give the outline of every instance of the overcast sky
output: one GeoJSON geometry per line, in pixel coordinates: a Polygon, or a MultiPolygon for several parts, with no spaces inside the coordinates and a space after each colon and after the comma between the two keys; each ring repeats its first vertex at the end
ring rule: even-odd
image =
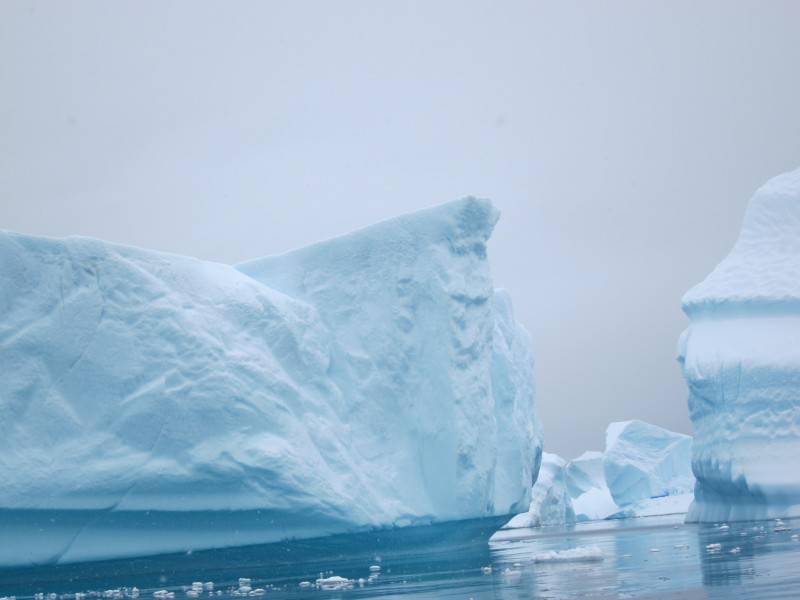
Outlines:
{"type": "Polygon", "coordinates": [[[734,243],[748,197],[768,177],[800,165],[800,2],[278,2],[0,2],[0,228],[45,235],[80,234],[230,263],[294,248],[402,213],[472,194],[492,199],[503,213],[489,246],[495,284],[511,290],[518,317],[534,335],[539,408],[548,449],[571,457],[587,449],[602,449],[607,422],[635,417],[688,433],[686,390],[674,359],[677,338],[687,323],[680,310],[680,296],[712,269],[734,243]]]}

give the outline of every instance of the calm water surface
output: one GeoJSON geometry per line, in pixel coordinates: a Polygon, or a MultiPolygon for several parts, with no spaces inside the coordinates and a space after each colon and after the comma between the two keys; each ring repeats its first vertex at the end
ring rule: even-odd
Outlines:
{"type": "Polygon", "coordinates": [[[501,598],[518,599],[627,598],[800,599],[800,521],[689,525],[682,524],[682,515],[588,523],[569,528],[524,529],[504,532],[500,539],[488,540],[505,519],[491,519],[221,550],[130,560],[121,560],[20,569],[0,569],[0,597],[15,595],[18,600],[44,594],[44,600],[65,600],[77,592],[88,593],[87,600],[98,597],[125,599],[136,595],[131,588],[138,587],[140,600],[152,600],[154,590],[173,592],[175,600],[187,600],[195,596],[186,590],[195,581],[214,582],[214,592],[201,591],[199,599],[286,598],[501,598]],[[592,562],[540,563],[533,558],[541,553],[593,546],[602,552],[603,560],[592,562]],[[321,589],[315,585],[316,579],[333,575],[355,580],[350,589],[321,589]],[[262,596],[238,595],[239,578],[251,578],[250,587],[262,596]],[[300,587],[301,582],[311,582],[311,587],[300,587]]]}

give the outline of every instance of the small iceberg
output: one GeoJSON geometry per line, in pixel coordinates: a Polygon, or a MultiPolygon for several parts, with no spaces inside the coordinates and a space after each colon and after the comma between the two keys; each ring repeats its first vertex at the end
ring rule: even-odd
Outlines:
{"type": "Polygon", "coordinates": [[[550,551],[534,555],[533,560],[534,563],[553,563],[576,562],[595,562],[604,560],[604,555],[600,548],[593,546],[586,546],[560,551],[550,551]]]}

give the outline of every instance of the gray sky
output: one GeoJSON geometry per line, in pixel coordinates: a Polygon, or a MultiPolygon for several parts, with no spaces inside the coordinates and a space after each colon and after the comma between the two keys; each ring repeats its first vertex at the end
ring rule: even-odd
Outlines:
{"type": "Polygon", "coordinates": [[[518,317],[535,337],[539,406],[548,449],[571,457],[586,449],[602,449],[605,426],[611,420],[638,418],[689,433],[685,387],[674,359],[677,338],[686,322],[679,308],[681,294],[708,273],[734,243],[748,197],[765,179],[800,164],[800,2],[175,2],[4,2],[0,3],[0,228],[56,236],[76,233],[230,263],[303,245],[404,212],[469,195],[489,197],[504,211],[489,247],[495,283],[511,290],[518,317]]]}

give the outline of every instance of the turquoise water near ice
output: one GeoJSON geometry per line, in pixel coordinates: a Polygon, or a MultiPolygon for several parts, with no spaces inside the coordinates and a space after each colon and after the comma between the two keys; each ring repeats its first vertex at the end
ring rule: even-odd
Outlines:
{"type": "Polygon", "coordinates": [[[251,588],[265,590],[261,598],[382,598],[565,599],[582,598],[779,599],[800,598],[800,521],[731,523],[727,525],[684,525],[680,515],[578,524],[573,527],[526,529],[503,532],[499,539],[488,540],[505,519],[491,519],[337,536],[326,538],[146,558],[0,570],[0,597],[14,595],[19,600],[43,593],[46,600],[68,600],[76,592],[88,593],[88,597],[131,598],[134,585],[139,590],[139,598],[150,600],[157,589],[174,592],[176,600],[189,599],[186,590],[195,581],[214,582],[214,596],[202,591],[200,598],[237,599],[238,578],[251,578],[251,588]],[[603,560],[595,562],[539,563],[532,559],[539,553],[594,546],[602,552],[603,560]],[[313,584],[321,576],[337,575],[354,580],[350,589],[320,589],[313,584]],[[370,566],[380,566],[380,575],[369,581],[370,566]],[[313,583],[309,589],[299,587],[304,580],[313,583]]]}

